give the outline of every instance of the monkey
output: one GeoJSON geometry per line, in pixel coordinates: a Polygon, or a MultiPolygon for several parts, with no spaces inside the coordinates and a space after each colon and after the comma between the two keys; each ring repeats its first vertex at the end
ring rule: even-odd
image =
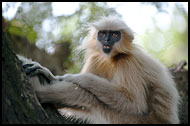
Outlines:
{"type": "Polygon", "coordinates": [[[180,98],[174,81],[172,76],[166,67],[158,60],[133,43],[134,37],[134,33],[125,23],[122,19],[116,16],[102,16],[97,20],[88,24],[88,34],[84,39],[84,41],[79,48],[85,52],[84,57],[84,65],[80,73],[76,74],[66,74],[62,76],[54,76],[49,70],[38,63],[25,58],[21,56],[17,57],[22,61],[22,65],[26,73],[29,77],[35,91],[41,103],[51,103],[63,109],[63,115],[70,117],[80,118],[94,124],[98,123],[109,124],[175,124],[179,123],[178,112],[178,106],[180,102],[180,98]],[[43,76],[45,81],[40,80],[40,76],[43,76]]]}

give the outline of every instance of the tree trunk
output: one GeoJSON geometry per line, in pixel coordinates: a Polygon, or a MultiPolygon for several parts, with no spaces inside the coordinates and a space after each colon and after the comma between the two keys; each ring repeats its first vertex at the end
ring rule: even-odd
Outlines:
{"type": "MultiPolygon", "coordinates": [[[[7,35],[2,31],[2,85],[2,123],[5,124],[35,124],[39,123],[44,124],[66,124],[79,123],[80,120],[72,119],[67,119],[61,116],[58,112],[53,106],[49,104],[45,104],[42,106],[38,101],[34,91],[33,90],[31,86],[28,82],[28,80],[23,70],[20,65],[18,60],[15,54],[12,50],[11,46],[11,42],[7,35]]],[[[172,69],[171,71],[175,77],[175,79],[177,83],[177,87],[182,98],[182,103],[180,107],[180,112],[179,112],[181,123],[186,124],[188,123],[188,76],[187,78],[188,71],[179,69],[181,70],[176,71],[176,69],[172,69]]]]}
{"type": "Polygon", "coordinates": [[[28,80],[20,64],[15,54],[12,50],[11,46],[11,42],[7,35],[2,31],[2,82],[2,123],[5,124],[35,124],[39,123],[44,124],[54,124],[52,123],[59,124],[66,124],[77,123],[77,120],[67,119],[61,116],[58,112],[52,105],[48,104],[44,104],[42,108],[41,104],[38,101],[34,91],[33,90],[31,86],[28,82],[28,80]]]}

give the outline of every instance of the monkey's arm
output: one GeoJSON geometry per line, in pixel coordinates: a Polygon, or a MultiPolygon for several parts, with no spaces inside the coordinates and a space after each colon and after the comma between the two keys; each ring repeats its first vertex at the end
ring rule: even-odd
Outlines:
{"type": "Polygon", "coordinates": [[[105,104],[110,108],[115,110],[119,112],[128,113],[133,113],[134,115],[134,111],[131,111],[131,110],[129,106],[136,106],[136,103],[127,98],[124,93],[119,91],[116,86],[113,86],[109,81],[105,79],[90,73],[86,73],[84,74],[68,74],[64,75],[64,80],[69,82],[73,82],[74,84],[78,84],[80,87],[85,89],[86,90],[87,90],[97,97],[97,98],[105,104]]]}
{"type": "Polygon", "coordinates": [[[97,105],[98,103],[96,102],[98,102],[93,95],[89,92],[79,87],[71,82],[61,81],[53,81],[55,82],[50,85],[49,84],[43,85],[42,86],[38,79],[38,76],[35,76],[31,78],[31,81],[34,88],[41,103],[50,103],[54,104],[58,107],[70,107],[80,109],[90,110],[91,107],[96,104],[97,105]]]}

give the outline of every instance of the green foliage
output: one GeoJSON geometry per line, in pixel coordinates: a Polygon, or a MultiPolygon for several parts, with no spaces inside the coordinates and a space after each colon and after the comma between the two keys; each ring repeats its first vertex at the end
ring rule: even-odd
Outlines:
{"type": "Polygon", "coordinates": [[[25,37],[29,40],[27,41],[34,42],[35,42],[37,38],[37,32],[34,31],[33,28],[34,27],[28,26],[23,22],[18,20],[12,20],[10,23],[11,26],[8,28],[9,33],[24,37],[25,37]]]}

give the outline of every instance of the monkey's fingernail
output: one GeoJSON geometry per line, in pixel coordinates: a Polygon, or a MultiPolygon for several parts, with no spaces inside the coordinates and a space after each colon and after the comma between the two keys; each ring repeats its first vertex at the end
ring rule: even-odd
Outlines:
{"type": "Polygon", "coordinates": [[[77,88],[79,87],[75,87],[75,90],[79,89],[77,88]]]}

